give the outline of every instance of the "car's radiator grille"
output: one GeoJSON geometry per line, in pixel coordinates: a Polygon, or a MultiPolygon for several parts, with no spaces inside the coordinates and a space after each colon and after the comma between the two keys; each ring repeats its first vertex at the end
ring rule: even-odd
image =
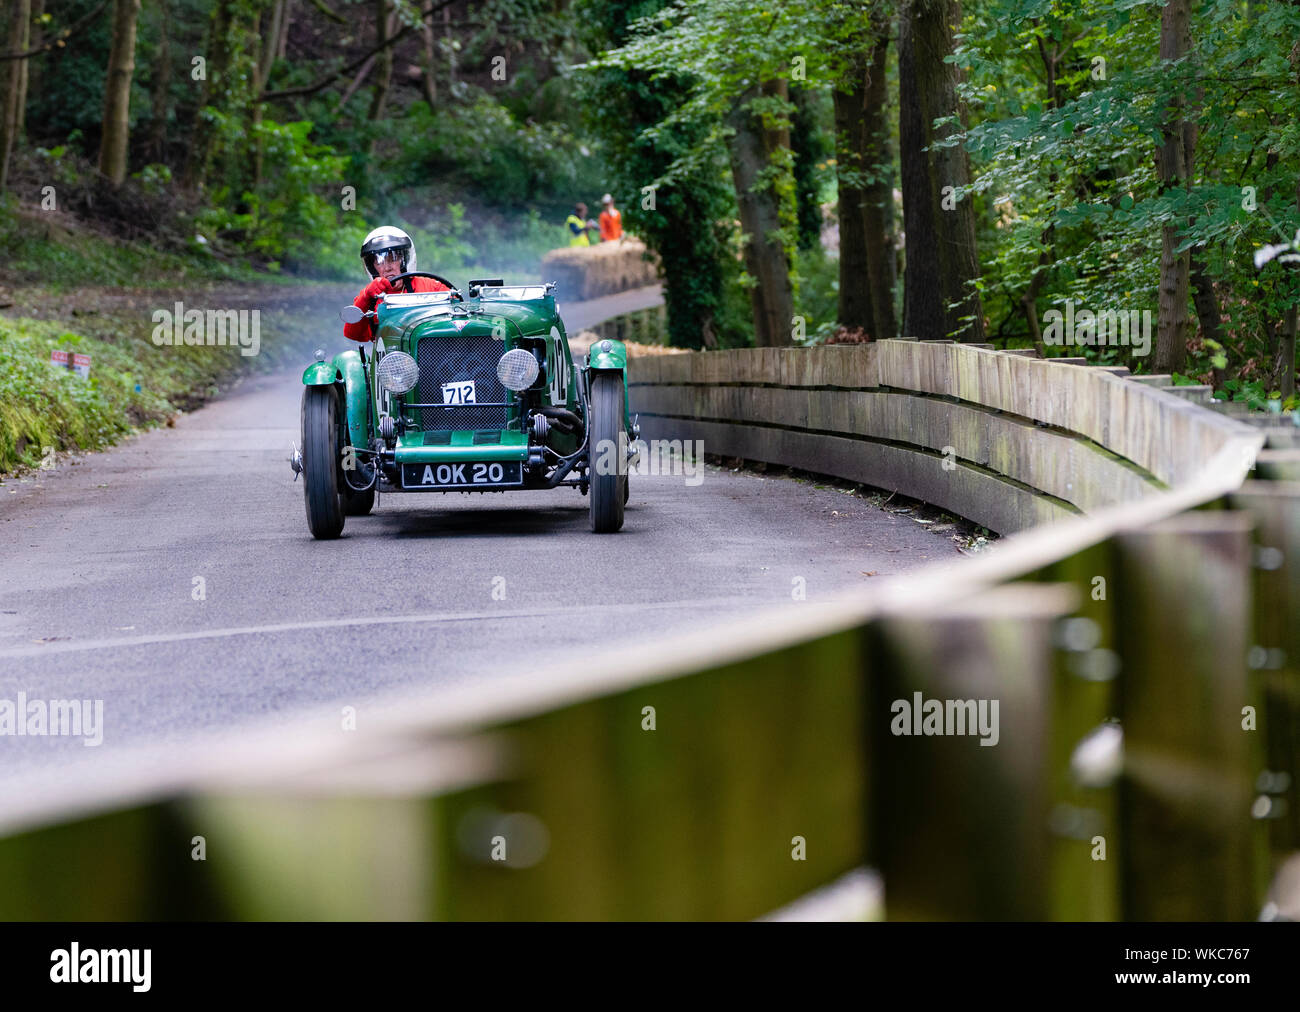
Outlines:
{"type": "Polygon", "coordinates": [[[506,401],[506,391],[497,376],[497,366],[503,351],[503,343],[488,335],[455,338],[433,337],[421,339],[416,350],[419,376],[417,391],[419,403],[446,403],[443,385],[473,380],[475,404],[462,407],[420,409],[422,428],[426,430],[472,430],[505,429],[507,408],[481,406],[485,401],[500,404],[506,401]]]}

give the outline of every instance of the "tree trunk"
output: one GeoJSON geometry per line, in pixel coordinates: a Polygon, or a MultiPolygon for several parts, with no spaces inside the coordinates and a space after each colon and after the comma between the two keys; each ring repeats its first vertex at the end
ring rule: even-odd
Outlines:
{"type": "Polygon", "coordinates": [[[274,57],[274,37],[278,29],[279,5],[277,1],[269,12],[259,10],[254,17],[245,43],[252,56],[252,92],[253,100],[249,111],[252,155],[252,184],[255,189],[261,184],[263,177],[263,152],[262,137],[259,129],[263,119],[263,104],[261,99],[274,57]],[[267,12],[270,16],[271,24],[264,27],[264,18],[267,12]]]}
{"type": "Polygon", "coordinates": [[[214,129],[202,111],[221,94],[218,85],[222,83],[231,59],[230,40],[234,18],[235,0],[216,0],[211,16],[206,51],[206,73],[202,83],[202,90],[191,135],[192,139],[187,154],[183,175],[184,185],[188,188],[193,188],[204,182],[213,145],[214,129]]]}
{"type": "Polygon", "coordinates": [[[751,88],[739,97],[726,120],[734,133],[729,143],[731,164],[742,229],[745,234],[744,254],[747,272],[757,282],[750,290],[755,329],[755,343],[760,347],[792,344],[793,292],[790,276],[791,266],[783,238],[779,175],[769,172],[775,157],[779,155],[780,139],[778,131],[765,130],[761,121],[749,108],[750,103],[764,92],[758,88],[751,88]]]}
{"type": "Polygon", "coordinates": [[[970,182],[969,156],[962,145],[934,149],[933,144],[959,130],[953,124],[935,131],[934,120],[962,113],[956,98],[957,71],[943,59],[953,52],[953,26],[960,22],[960,5],[954,0],[908,0],[900,15],[899,60],[900,88],[900,147],[906,245],[904,332],[922,338],[953,338],[980,343],[984,336],[982,299],[972,285],[979,275],[973,203],[968,199],[955,201],[954,189],[970,182]]]}
{"type": "Polygon", "coordinates": [[[276,60],[286,60],[289,29],[292,22],[292,0],[283,0],[283,14],[280,32],[276,48],[276,60]]]}
{"type": "Polygon", "coordinates": [[[888,83],[886,73],[890,23],[878,5],[872,8],[869,30],[859,38],[853,38],[842,85],[833,92],[837,146],[836,157],[839,196],[840,254],[839,323],[850,329],[860,328],[876,340],[894,337],[898,333],[893,301],[896,282],[893,204],[893,178],[888,119],[888,83]]]}
{"type": "MultiPolygon", "coordinates": [[[[1181,372],[1185,367],[1189,321],[1188,314],[1190,251],[1175,252],[1181,240],[1181,231],[1175,223],[1162,227],[1162,249],[1160,265],[1158,324],[1154,366],[1157,373],[1181,372]]],[[[1192,158],[1184,113],[1185,101],[1181,92],[1176,92],[1172,98],[1163,132],[1163,142],[1157,150],[1157,168],[1162,190],[1190,183],[1192,158]]],[[[1177,60],[1185,56],[1189,48],[1189,0],[1170,0],[1161,15],[1160,58],[1162,62],[1177,60]]]]}
{"type": "Polygon", "coordinates": [[[158,0],[160,13],[158,50],[156,55],[152,89],[151,120],[148,147],[154,161],[166,162],[166,149],[167,121],[170,103],[169,98],[171,67],[169,32],[170,24],[170,0],[158,0]]]}
{"type": "Polygon", "coordinates": [[[274,0],[270,13],[270,21],[266,31],[261,33],[261,46],[258,61],[258,86],[256,90],[259,96],[264,90],[278,51],[285,18],[285,0],[274,0]]]}
{"type": "Polygon", "coordinates": [[[1279,345],[1277,368],[1277,385],[1283,401],[1293,396],[1296,391],[1295,375],[1296,371],[1297,323],[1297,308],[1294,301],[1287,311],[1279,345]]]}
{"type": "Polygon", "coordinates": [[[451,7],[449,5],[443,9],[444,34],[447,44],[448,66],[448,94],[450,99],[455,99],[455,87],[457,69],[451,21],[451,7]]]}
{"type": "Polygon", "coordinates": [[[140,8],[140,0],[114,0],[113,29],[105,87],[104,109],[98,170],[118,186],[124,181],[127,169],[129,132],[129,104],[134,62],[137,21],[140,8]]]}
{"type": "Polygon", "coordinates": [[[897,337],[897,322],[894,305],[896,283],[893,178],[893,163],[888,112],[887,63],[890,21],[880,14],[882,7],[876,6],[873,21],[874,41],[865,89],[866,100],[863,162],[870,170],[870,179],[865,189],[863,207],[868,276],[873,317],[872,335],[877,341],[897,337]]]}
{"type": "MultiPolygon", "coordinates": [[[[376,77],[371,105],[367,117],[372,121],[381,118],[391,80],[393,64],[393,47],[387,47],[376,55],[376,77]]],[[[376,45],[381,45],[389,39],[389,10],[391,0],[375,0],[376,45]]]]}
{"type": "Polygon", "coordinates": [[[849,60],[847,82],[833,92],[835,125],[839,231],[839,276],[838,323],[849,330],[861,330],[875,337],[872,292],[867,264],[866,199],[865,175],[871,169],[865,164],[866,134],[866,55],[859,53],[849,60]]]}
{"type": "Polygon", "coordinates": [[[793,155],[793,170],[798,228],[797,248],[802,252],[820,248],[824,221],[819,199],[817,164],[826,157],[822,147],[823,138],[814,102],[814,93],[804,88],[790,89],[790,100],[795,107],[790,124],[790,144],[793,155]]]}
{"type": "Polygon", "coordinates": [[[1047,357],[1046,348],[1043,341],[1040,323],[1037,312],[1036,300],[1047,278],[1047,268],[1052,262],[1051,252],[1054,229],[1050,227],[1044,231],[1042,238],[1044,246],[1037,263],[1038,268],[1032,277],[1028,287],[1021,297],[1021,303],[1025,316],[1033,346],[1040,357],[1047,357]]]}
{"type": "MultiPolygon", "coordinates": [[[[19,105],[23,69],[27,59],[0,62],[0,143],[0,194],[7,188],[10,161],[19,135],[22,115],[19,105]]],[[[12,0],[6,11],[7,19],[2,22],[6,30],[0,33],[5,42],[5,51],[20,52],[26,51],[31,12],[30,0],[12,0]]]]}
{"type": "Polygon", "coordinates": [[[435,108],[437,103],[437,87],[435,53],[435,37],[432,18],[423,18],[422,23],[424,61],[422,85],[425,99],[431,109],[435,108]]]}
{"type": "MultiPolygon", "coordinates": [[[[39,62],[28,59],[22,61],[17,102],[17,118],[16,137],[22,138],[25,134],[25,111],[32,78],[38,75],[39,62]]],[[[24,51],[36,48],[43,42],[43,33],[39,22],[45,10],[45,0],[33,0],[28,23],[28,30],[24,39],[24,51]]]]}
{"type": "MultiPolygon", "coordinates": [[[[1203,260],[1200,256],[1192,256],[1189,261],[1190,271],[1190,279],[1194,304],[1201,333],[1204,339],[1218,343],[1226,355],[1227,349],[1222,329],[1222,321],[1219,307],[1213,289],[1212,282],[1206,271],[1203,260]]],[[[1215,388],[1221,386],[1226,376],[1226,369],[1213,368],[1215,388]]]]}

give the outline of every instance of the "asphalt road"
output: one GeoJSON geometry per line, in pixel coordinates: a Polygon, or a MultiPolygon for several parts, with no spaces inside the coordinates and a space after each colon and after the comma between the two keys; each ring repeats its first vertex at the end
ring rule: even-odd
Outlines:
{"type": "MultiPolygon", "coordinates": [[[[673,633],[760,609],[815,608],[819,597],[960,554],[951,539],[843,492],[793,480],[708,467],[692,482],[680,475],[633,476],[624,530],[615,536],[590,534],[586,498],[573,488],[523,494],[386,494],[372,517],[348,519],[342,540],[318,543],[308,534],[302,492],[285,461],[299,428],[300,379],[297,372],[251,381],[202,409],[121,445],[0,486],[0,699],[103,699],[103,744],[88,749],[79,738],[0,735],[0,798],[33,774],[74,776],[76,768],[170,745],[195,749],[211,737],[351,704],[360,711],[389,692],[438,690],[559,663],[582,664],[584,650],[616,644],[630,652],[651,650],[673,633]]],[[[563,310],[571,331],[594,322],[575,305],[563,310]]],[[[337,307],[321,306],[324,328],[337,307]]]]}

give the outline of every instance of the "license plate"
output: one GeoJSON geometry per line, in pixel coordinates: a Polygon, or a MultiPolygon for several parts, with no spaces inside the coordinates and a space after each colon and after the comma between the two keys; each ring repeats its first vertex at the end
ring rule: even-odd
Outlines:
{"type": "Polygon", "coordinates": [[[522,463],[518,461],[478,462],[402,465],[403,489],[426,489],[471,488],[479,486],[512,485],[522,485],[522,463]]]}
{"type": "Polygon", "coordinates": [[[475,382],[471,380],[465,381],[455,381],[440,385],[443,396],[443,403],[449,405],[467,405],[476,403],[475,382]]]}

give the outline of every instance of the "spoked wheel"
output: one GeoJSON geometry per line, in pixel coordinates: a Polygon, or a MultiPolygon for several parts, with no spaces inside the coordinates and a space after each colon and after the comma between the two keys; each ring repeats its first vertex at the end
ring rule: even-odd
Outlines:
{"type": "Polygon", "coordinates": [[[618,532],[624,523],[624,506],[627,500],[627,470],[626,451],[619,438],[623,431],[623,380],[619,373],[596,373],[591,384],[590,415],[590,513],[592,531],[598,533],[618,532]]]}
{"type": "Polygon", "coordinates": [[[338,441],[338,398],[333,386],[309,386],[304,389],[301,412],[305,504],[309,528],[316,539],[333,539],[339,537],[344,527],[344,512],[338,477],[339,446],[338,441]]]}

